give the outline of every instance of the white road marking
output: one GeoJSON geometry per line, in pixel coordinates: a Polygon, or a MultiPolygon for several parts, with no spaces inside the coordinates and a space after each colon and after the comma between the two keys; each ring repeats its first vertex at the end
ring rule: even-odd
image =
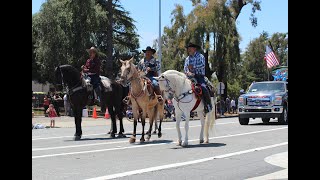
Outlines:
{"type": "Polygon", "coordinates": [[[269,156],[264,159],[267,163],[284,168],[284,169],[279,171],[261,176],[250,178],[246,180],[257,180],[274,179],[288,179],[288,151],[286,152],[280,153],[269,156]]]}
{"type": "Polygon", "coordinates": [[[282,143],[276,144],[268,146],[266,146],[250,149],[245,150],[231,153],[206,158],[195,160],[177,163],[170,164],[158,166],[142,169],[113,174],[104,176],[87,179],[88,180],[104,180],[118,178],[128,176],[145,173],[148,172],[156,171],[166,169],[184,166],[194,164],[200,163],[213,160],[215,159],[219,159],[233,156],[238,155],[249,153],[257,151],[262,150],[273,148],[286,145],[288,144],[288,142],[284,142],[282,143]]]}
{"type": "MultiPolygon", "coordinates": [[[[51,137],[37,138],[32,139],[32,141],[39,140],[55,139],[75,137],[73,136],[59,136],[55,137],[51,137]]],[[[108,133],[100,133],[98,134],[92,134],[82,135],[82,137],[92,136],[105,135],[108,133]]],[[[232,124],[239,123],[237,122],[228,122],[224,123],[217,123],[216,125],[232,124]]],[[[174,127],[170,128],[164,128],[161,130],[166,130],[177,129],[174,127]]],[[[202,126],[200,125],[195,125],[193,126],[189,126],[190,128],[202,126]]],[[[184,126],[182,127],[181,125],[181,128],[184,128],[184,126]]]]}
{"type": "MultiPolygon", "coordinates": [[[[32,156],[32,159],[50,157],[61,156],[77,154],[81,154],[99,152],[108,151],[124,149],[143,148],[141,147],[153,146],[169,144],[177,143],[175,142],[169,142],[167,143],[163,143],[149,144],[137,146],[130,146],[118,148],[114,148],[102,149],[86,151],[71,152],[67,153],[49,154],[46,155],[32,156]]],[[[241,136],[246,135],[259,133],[273,131],[285,129],[289,128],[287,127],[284,127],[280,128],[271,129],[256,131],[244,133],[229,135],[214,137],[208,138],[211,139],[227,138],[230,137],[241,136]]],[[[195,139],[193,140],[189,140],[189,142],[195,141],[199,141],[199,139],[195,139]]]]}

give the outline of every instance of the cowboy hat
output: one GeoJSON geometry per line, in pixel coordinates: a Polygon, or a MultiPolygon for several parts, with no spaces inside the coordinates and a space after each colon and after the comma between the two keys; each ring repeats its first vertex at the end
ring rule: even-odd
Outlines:
{"type": "Polygon", "coordinates": [[[147,51],[152,51],[153,55],[156,51],[156,50],[151,48],[150,46],[147,46],[145,50],[141,50],[145,53],[147,51]]]}
{"type": "Polygon", "coordinates": [[[186,48],[193,47],[199,49],[200,49],[202,48],[198,45],[191,43],[189,43],[186,47],[186,48]]]}
{"type": "Polygon", "coordinates": [[[93,51],[93,52],[97,53],[97,49],[94,47],[89,48],[91,49],[87,49],[87,50],[89,53],[93,51]]]}

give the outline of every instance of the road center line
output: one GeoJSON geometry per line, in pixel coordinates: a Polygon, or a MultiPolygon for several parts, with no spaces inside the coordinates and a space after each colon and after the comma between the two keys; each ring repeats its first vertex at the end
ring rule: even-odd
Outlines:
{"type": "MultiPolygon", "coordinates": [[[[130,146],[114,148],[102,149],[86,151],[81,151],[65,153],[51,154],[35,156],[32,156],[32,159],[43,158],[48,157],[63,156],[77,154],[82,154],[98,152],[111,151],[116,150],[129,149],[140,148],[144,147],[161,145],[177,143],[175,142],[169,142],[167,143],[162,143],[150,144],[135,146],[130,146]]],[[[287,127],[283,127],[281,128],[269,129],[265,130],[249,132],[245,133],[241,133],[237,134],[229,135],[214,137],[208,138],[211,139],[227,138],[230,137],[241,136],[246,135],[259,133],[273,131],[285,129],[289,128],[287,127]]],[[[198,139],[192,139],[194,140],[189,140],[189,142],[198,141],[200,140],[198,139]]]]}
{"type": "Polygon", "coordinates": [[[238,155],[249,153],[261,150],[269,149],[281,146],[287,145],[288,143],[289,142],[285,142],[281,143],[272,145],[266,146],[250,149],[245,150],[231,153],[224,154],[216,156],[212,156],[212,157],[195,160],[182,162],[158,166],[130,171],[119,173],[109,175],[98,177],[87,179],[88,180],[104,180],[118,178],[128,176],[145,173],[148,172],[156,171],[166,169],[179,167],[188,165],[200,163],[213,160],[215,159],[219,159],[233,156],[238,155]]]}

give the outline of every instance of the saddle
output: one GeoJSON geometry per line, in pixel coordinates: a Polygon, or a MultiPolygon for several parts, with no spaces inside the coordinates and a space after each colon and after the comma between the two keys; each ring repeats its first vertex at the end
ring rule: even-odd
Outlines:
{"type": "MultiPolygon", "coordinates": [[[[192,89],[195,89],[195,94],[197,95],[196,93],[201,91],[201,94],[199,98],[201,98],[202,93],[201,84],[197,83],[197,80],[194,78],[190,78],[190,79],[192,83],[192,89]]],[[[207,90],[208,90],[211,97],[214,97],[215,92],[214,94],[214,92],[215,90],[213,85],[205,75],[205,82],[207,90]]]]}
{"type": "Polygon", "coordinates": [[[150,96],[154,95],[154,89],[152,83],[150,79],[144,76],[142,76],[142,77],[144,81],[144,87],[145,85],[144,90],[146,88],[148,92],[148,96],[150,97],[150,96]]]}

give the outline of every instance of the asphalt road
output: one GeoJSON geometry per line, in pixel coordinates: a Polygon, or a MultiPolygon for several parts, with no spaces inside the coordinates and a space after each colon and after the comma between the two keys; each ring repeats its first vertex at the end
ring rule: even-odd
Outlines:
{"type": "MultiPolygon", "coordinates": [[[[105,133],[111,128],[107,126],[84,127],[82,141],[72,141],[75,128],[32,129],[32,179],[38,180],[72,179],[76,180],[87,179],[135,179],[144,180],[155,179],[166,180],[173,179],[177,180],[210,179],[248,179],[252,180],[267,179],[288,179],[288,161],[287,157],[288,147],[288,126],[272,122],[268,125],[263,125],[261,119],[251,120],[249,125],[245,126],[240,125],[237,118],[226,118],[216,120],[214,132],[210,132],[210,144],[199,144],[200,120],[190,121],[189,136],[189,147],[176,146],[177,134],[175,127],[175,122],[163,122],[162,138],[152,135],[150,142],[140,143],[141,124],[138,123],[137,143],[130,144],[129,140],[133,127],[132,123],[125,120],[125,130],[128,138],[118,138],[112,139],[105,133]]],[[[182,135],[184,140],[184,128],[182,128],[182,135]]],[[[180,125],[184,127],[184,121],[180,125]]]]}

